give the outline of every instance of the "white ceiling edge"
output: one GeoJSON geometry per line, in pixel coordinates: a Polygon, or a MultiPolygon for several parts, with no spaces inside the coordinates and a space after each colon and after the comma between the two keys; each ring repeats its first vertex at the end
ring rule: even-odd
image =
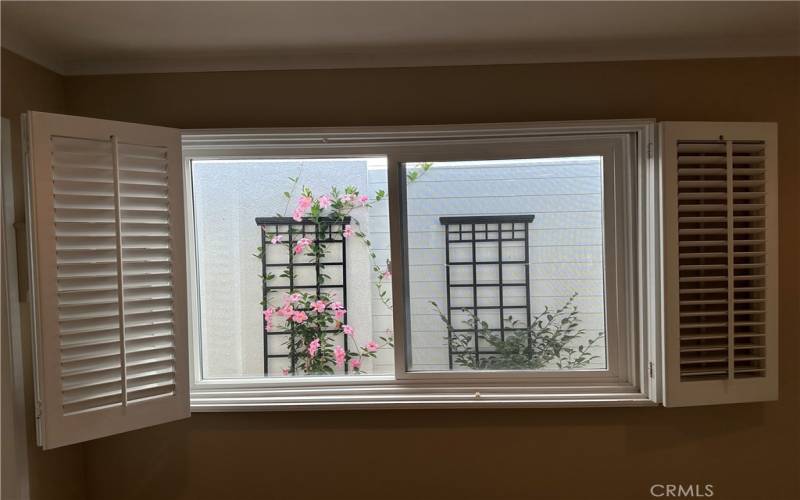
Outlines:
{"type": "Polygon", "coordinates": [[[117,58],[105,60],[58,61],[25,43],[4,43],[7,49],[65,76],[120,74],[171,73],[276,70],[336,69],[493,65],[552,63],[734,58],[800,56],[800,38],[792,36],[756,37],[749,40],[727,38],[668,40],[639,42],[633,41],[612,41],[557,43],[536,46],[488,47],[394,49],[388,48],[316,51],[311,52],[289,51],[279,55],[275,51],[260,53],[246,52],[219,53],[214,55],[196,53],[166,57],[133,59],[117,58]]]}

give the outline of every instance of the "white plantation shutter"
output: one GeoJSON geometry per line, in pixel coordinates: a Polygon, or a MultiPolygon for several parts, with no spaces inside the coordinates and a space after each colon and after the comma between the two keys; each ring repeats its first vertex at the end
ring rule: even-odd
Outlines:
{"type": "Polygon", "coordinates": [[[184,228],[179,130],[165,128],[34,112],[28,114],[29,213],[32,259],[33,308],[37,358],[37,420],[40,444],[47,449],[186,417],[189,413],[187,354],[184,228]]]}
{"type": "Polygon", "coordinates": [[[775,124],[667,122],[661,124],[661,156],[664,193],[664,336],[665,354],[664,401],[666,406],[679,406],[775,400],[778,394],[778,266],[777,129],[775,124]]]}

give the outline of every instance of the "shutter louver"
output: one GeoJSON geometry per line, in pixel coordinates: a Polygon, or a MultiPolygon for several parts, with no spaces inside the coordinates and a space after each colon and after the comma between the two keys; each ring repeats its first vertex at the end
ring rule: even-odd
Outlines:
{"type": "Polygon", "coordinates": [[[776,213],[777,205],[775,155],[776,130],[773,124],[666,123],[662,125],[662,161],[664,185],[665,329],[665,405],[672,406],[770,400],[777,398],[777,248],[776,213]]]}
{"type": "Polygon", "coordinates": [[[733,299],[732,303],[734,327],[733,358],[733,378],[754,377],[766,376],[766,321],[765,296],[767,273],[765,245],[766,237],[766,214],[765,145],[763,141],[733,141],[731,145],[733,206],[731,210],[733,231],[732,258],[733,264],[733,299]]]}
{"type": "Polygon", "coordinates": [[[112,150],[110,141],[98,141],[55,136],[51,138],[53,185],[53,205],[55,221],[56,274],[61,357],[61,376],[64,415],[122,404],[122,364],[120,356],[120,318],[118,312],[118,272],[115,251],[115,200],[112,150]]]}
{"type": "Polygon", "coordinates": [[[41,407],[39,443],[50,448],[138,428],[188,416],[188,390],[184,252],[179,137],[177,130],[32,112],[28,116],[30,218],[32,222],[32,246],[36,253],[31,282],[35,284],[33,311],[37,334],[37,398],[41,407]]]}
{"type": "Polygon", "coordinates": [[[175,352],[172,302],[173,298],[168,189],[167,148],[124,145],[119,145],[119,180],[122,257],[123,261],[123,287],[126,341],[125,351],[128,380],[127,393],[130,400],[142,399],[172,393],[175,387],[174,356],[175,352]]]}
{"type": "Polygon", "coordinates": [[[680,380],[703,379],[723,379],[727,377],[728,351],[728,293],[729,289],[727,225],[728,221],[727,191],[726,144],[718,142],[679,142],[677,146],[678,162],[678,227],[680,331],[680,380]]]}

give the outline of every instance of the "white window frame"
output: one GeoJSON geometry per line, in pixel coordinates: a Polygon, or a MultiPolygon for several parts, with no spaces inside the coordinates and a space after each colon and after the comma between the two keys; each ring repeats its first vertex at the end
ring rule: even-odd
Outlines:
{"type": "Polygon", "coordinates": [[[2,118],[0,129],[0,141],[2,153],[0,160],[0,193],[2,197],[0,204],[0,261],[4,267],[0,283],[0,301],[4,316],[0,327],[3,336],[0,347],[3,352],[3,359],[0,368],[0,376],[3,395],[2,403],[4,410],[2,418],[2,428],[6,433],[0,445],[4,463],[3,485],[0,489],[0,495],[7,492],[12,498],[29,499],[29,484],[27,434],[28,420],[25,414],[26,402],[24,390],[23,355],[19,289],[14,189],[11,150],[11,124],[7,118],[2,118]],[[11,467],[6,468],[10,462],[11,467]]]}
{"type": "Polygon", "coordinates": [[[183,146],[189,303],[191,411],[243,411],[284,409],[527,406],[649,406],[660,402],[661,269],[660,240],[660,173],[653,157],[655,120],[615,120],[607,121],[551,122],[433,126],[349,128],[196,130],[183,130],[183,146]],[[521,371],[517,372],[407,372],[405,335],[408,311],[405,305],[407,295],[404,229],[404,162],[470,160],[565,155],[574,155],[579,142],[593,146],[585,151],[603,151],[604,163],[614,167],[604,171],[604,224],[606,283],[622,291],[612,297],[607,293],[607,325],[617,325],[607,336],[617,339],[618,352],[610,353],[608,371],[577,370],[572,372],[521,371]],[[201,374],[200,330],[191,169],[191,161],[229,159],[277,159],[311,157],[387,157],[392,261],[404,264],[393,268],[395,375],[278,378],[202,379],[201,374]],[[614,297],[623,298],[612,315],[608,313],[614,297]],[[614,189],[615,197],[605,196],[608,189],[614,189]]]}

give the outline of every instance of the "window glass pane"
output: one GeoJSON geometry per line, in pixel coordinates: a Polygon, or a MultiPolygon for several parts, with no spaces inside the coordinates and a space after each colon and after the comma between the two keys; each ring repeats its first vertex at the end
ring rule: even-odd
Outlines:
{"type": "Polygon", "coordinates": [[[549,370],[606,369],[603,228],[602,157],[571,157],[565,158],[419,163],[406,163],[406,199],[411,331],[409,369],[417,371],[438,370],[549,370]]]}
{"type": "Polygon", "coordinates": [[[192,174],[202,366],[203,378],[326,375],[393,374],[391,298],[391,283],[385,158],[336,158],[320,159],[193,161],[192,174]]]}

